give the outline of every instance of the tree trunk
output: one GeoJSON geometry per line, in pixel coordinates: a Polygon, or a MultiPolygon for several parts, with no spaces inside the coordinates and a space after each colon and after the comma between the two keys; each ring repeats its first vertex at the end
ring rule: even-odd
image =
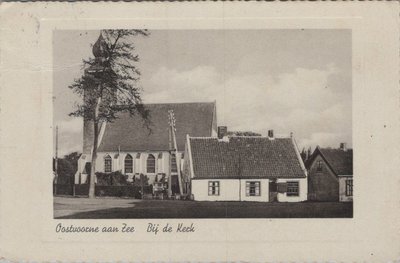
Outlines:
{"type": "Polygon", "coordinates": [[[89,198],[95,198],[95,184],[96,174],[95,176],[96,168],[97,151],[99,132],[98,126],[99,126],[98,116],[101,99],[102,98],[99,98],[94,111],[94,117],[93,119],[94,129],[93,146],[92,151],[91,166],[89,192],[89,198]]]}

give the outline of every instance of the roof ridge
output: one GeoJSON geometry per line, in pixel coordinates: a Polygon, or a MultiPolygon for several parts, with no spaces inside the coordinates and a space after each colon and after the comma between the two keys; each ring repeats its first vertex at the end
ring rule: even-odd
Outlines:
{"type": "Polygon", "coordinates": [[[189,136],[189,139],[219,139],[216,137],[205,137],[197,136],[199,137],[194,136],[194,137],[189,136]]]}
{"type": "Polygon", "coordinates": [[[166,103],[162,102],[158,102],[146,103],[141,103],[144,105],[171,105],[188,104],[215,104],[215,101],[201,101],[197,102],[164,102],[166,103]]]}

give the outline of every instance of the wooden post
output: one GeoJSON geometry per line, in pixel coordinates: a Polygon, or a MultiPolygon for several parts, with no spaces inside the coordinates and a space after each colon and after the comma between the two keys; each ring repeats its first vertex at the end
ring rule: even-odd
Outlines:
{"type": "Polygon", "coordinates": [[[56,126],[56,134],[55,151],[55,162],[54,166],[55,172],[55,179],[53,183],[54,187],[54,192],[56,196],[57,194],[57,190],[58,174],[58,126],[56,126]]]}
{"type": "Polygon", "coordinates": [[[172,161],[172,142],[171,125],[168,129],[169,135],[169,161],[168,178],[168,198],[171,198],[172,194],[172,185],[171,187],[172,181],[171,177],[172,173],[171,171],[172,161]]]}
{"type": "Polygon", "coordinates": [[[176,137],[175,131],[175,127],[172,127],[172,134],[174,146],[175,154],[177,169],[178,178],[179,194],[182,195],[183,193],[182,185],[182,181],[180,167],[180,161],[178,161],[178,153],[176,137]]]}

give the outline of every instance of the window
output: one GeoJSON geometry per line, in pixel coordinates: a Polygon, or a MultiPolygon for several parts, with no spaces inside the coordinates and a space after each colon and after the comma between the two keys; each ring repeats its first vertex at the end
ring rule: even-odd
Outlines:
{"type": "Polygon", "coordinates": [[[150,154],[149,154],[147,158],[147,173],[155,173],[155,159],[154,155],[150,154]]]}
{"type": "Polygon", "coordinates": [[[317,171],[322,171],[322,162],[320,159],[317,163],[317,171]]]}
{"type": "Polygon", "coordinates": [[[219,181],[209,181],[208,184],[208,195],[210,195],[219,196],[220,192],[220,188],[219,181]]]}
{"type": "Polygon", "coordinates": [[[125,157],[124,165],[125,173],[133,173],[133,159],[131,155],[130,154],[126,154],[128,155],[125,157]]]}
{"type": "Polygon", "coordinates": [[[287,182],[287,196],[299,196],[299,182],[295,182],[293,181],[291,182],[287,182]]]}
{"type": "Polygon", "coordinates": [[[107,172],[112,172],[112,160],[111,156],[107,155],[106,157],[105,155],[104,162],[104,171],[107,172]]]}
{"type": "Polygon", "coordinates": [[[260,196],[260,182],[258,181],[247,181],[246,184],[246,196],[260,196]]]}
{"type": "Polygon", "coordinates": [[[171,155],[171,172],[173,173],[177,173],[177,168],[176,155],[177,154],[173,153],[171,155]]]}
{"type": "Polygon", "coordinates": [[[353,196],[353,179],[346,179],[346,196],[353,196]]]}

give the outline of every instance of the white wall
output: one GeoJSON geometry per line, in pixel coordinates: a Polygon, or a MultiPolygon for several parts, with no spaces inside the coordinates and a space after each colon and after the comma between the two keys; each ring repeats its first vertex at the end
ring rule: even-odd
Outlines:
{"type": "MultiPolygon", "coordinates": [[[[104,158],[106,155],[110,155],[112,159],[112,171],[120,171],[125,174],[124,160],[128,153],[132,156],[133,160],[133,173],[128,174],[128,180],[132,180],[134,174],[138,174],[143,173],[149,177],[149,182],[151,185],[154,181],[157,173],[163,173],[168,174],[169,170],[169,155],[167,151],[162,152],[162,159],[158,159],[159,152],[141,152],[139,159],[136,159],[137,153],[138,152],[120,152],[118,158],[114,158],[118,152],[100,152],[97,154],[96,165],[96,172],[104,172],[104,158]],[[155,173],[147,173],[147,158],[149,154],[153,154],[156,159],[156,166],[155,173]]],[[[86,162],[90,162],[90,156],[86,155],[85,159],[81,157],[78,162],[78,170],[75,175],[75,184],[84,183],[86,182],[86,175],[82,173],[84,169],[86,162]],[[79,174],[81,178],[79,182],[79,174]]],[[[182,165],[182,153],[179,152],[177,155],[177,162],[182,165]]]]}
{"type": "Polygon", "coordinates": [[[342,202],[348,202],[353,201],[353,196],[346,196],[346,179],[351,179],[354,177],[349,177],[345,176],[347,177],[339,177],[339,201],[342,202]]]}
{"type": "MultiPolygon", "coordinates": [[[[96,167],[96,172],[104,172],[104,158],[107,154],[111,156],[113,160],[112,167],[112,171],[116,171],[120,170],[124,174],[124,161],[127,154],[129,153],[133,158],[134,173],[140,173],[147,174],[147,157],[152,153],[156,159],[156,168],[155,173],[151,173],[149,174],[164,173],[168,173],[169,169],[169,156],[168,152],[163,152],[162,160],[158,160],[158,156],[160,152],[140,152],[140,158],[136,159],[137,152],[120,152],[118,159],[113,158],[117,152],[100,152],[97,154],[96,167]]],[[[178,152],[177,159],[180,159],[183,154],[178,152]]]]}
{"type": "Polygon", "coordinates": [[[307,199],[308,189],[307,178],[302,178],[300,179],[278,179],[277,182],[279,183],[291,181],[295,181],[299,182],[299,196],[287,196],[287,194],[285,193],[278,193],[277,198],[279,202],[297,202],[306,201],[307,199]]]}
{"type": "Polygon", "coordinates": [[[251,180],[241,179],[243,180],[235,179],[194,179],[190,182],[192,183],[192,187],[191,191],[194,196],[194,200],[199,201],[261,201],[268,202],[269,198],[269,179],[260,179],[251,180]],[[260,181],[260,196],[246,196],[246,181],[260,181]],[[220,192],[218,196],[214,195],[208,195],[208,185],[209,181],[219,181],[220,185],[220,192]]]}
{"type": "Polygon", "coordinates": [[[192,193],[194,196],[194,200],[199,201],[239,201],[239,180],[233,179],[217,179],[213,180],[203,179],[192,179],[192,193]],[[209,196],[208,193],[208,181],[220,181],[220,192],[218,196],[213,196],[215,195],[209,196]]]}

